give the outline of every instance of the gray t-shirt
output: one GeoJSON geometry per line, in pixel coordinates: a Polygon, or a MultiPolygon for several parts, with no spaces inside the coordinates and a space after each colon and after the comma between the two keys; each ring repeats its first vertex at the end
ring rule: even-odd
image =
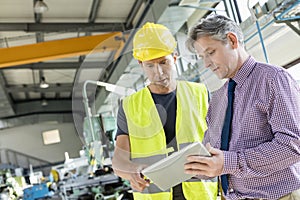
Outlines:
{"type": "MultiPolygon", "coordinates": [[[[173,143],[172,139],[173,140],[175,136],[175,132],[176,112],[176,103],[177,105],[176,96],[176,90],[173,91],[167,94],[159,94],[151,93],[152,97],[154,101],[160,117],[162,122],[166,137],[166,140],[167,144],[173,143]]],[[[122,101],[118,111],[117,121],[117,125],[118,129],[117,128],[116,138],[120,135],[124,135],[124,134],[128,135],[128,129],[126,117],[125,113],[123,109],[123,106],[122,101]]]]}

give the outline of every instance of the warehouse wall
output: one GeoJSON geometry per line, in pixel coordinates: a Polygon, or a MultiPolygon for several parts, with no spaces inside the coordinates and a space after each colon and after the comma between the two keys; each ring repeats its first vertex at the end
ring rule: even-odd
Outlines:
{"type": "Polygon", "coordinates": [[[79,157],[79,152],[82,148],[82,144],[80,139],[75,130],[73,123],[53,124],[40,124],[24,126],[19,127],[0,130],[0,149],[10,149],[38,158],[52,162],[57,162],[64,161],[64,152],[68,152],[70,157],[70,158],[79,157]],[[53,130],[54,129],[59,129],[61,142],[56,144],[44,145],[42,135],[43,131],[53,130]]]}

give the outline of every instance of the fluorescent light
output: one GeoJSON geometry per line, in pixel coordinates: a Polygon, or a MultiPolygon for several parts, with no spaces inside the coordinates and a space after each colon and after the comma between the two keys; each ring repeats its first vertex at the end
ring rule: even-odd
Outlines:
{"type": "Polygon", "coordinates": [[[46,3],[44,2],[42,1],[44,0],[37,0],[34,6],[34,12],[38,14],[41,14],[47,11],[48,11],[48,7],[46,3]]]}
{"type": "Polygon", "coordinates": [[[130,88],[125,88],[127,87],[120,86],[113,84],[103,82],[99,81],[98,81],[95,83],[99,86],[104,86],[107,91],[115,93],[120,95],[125,96],[135,93],[135,90],[130,88]]]}
{"type": "Polygon", "coordinates": [[[41,102],[42,107],[43,106],[47,106],[48,104],[47,100],[45,99],[44,98],[41,102]]]}
{"type": "Polygon", "coordinates": [[[41,88],[45,89],[49,87],[49,84],[45,81],[45,77],[41,77],[40,88],[41,88]]]}

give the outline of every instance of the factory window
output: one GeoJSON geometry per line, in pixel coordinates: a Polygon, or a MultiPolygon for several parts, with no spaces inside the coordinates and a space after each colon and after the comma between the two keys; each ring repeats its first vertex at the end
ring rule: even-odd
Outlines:
{"type": "Polygon", "coordinates": [[[54,129],[56,130],[51,130],[42,132],[43,141],[45,145],[53,144],[58,143],[61,141],[60,138],[60,134],[58,129],[54,129]]]}

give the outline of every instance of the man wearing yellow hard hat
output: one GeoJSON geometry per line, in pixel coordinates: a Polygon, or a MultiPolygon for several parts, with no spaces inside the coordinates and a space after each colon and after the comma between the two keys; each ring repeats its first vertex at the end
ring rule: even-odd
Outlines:
{"type": "MultiPolygon", "coordinates": [[[[134,94],[125,98],[122,103],[119,109],[117,122],[118,126],[116,137],[116,146],[113,159],[113,168],[115,173],[119,176],[129,181],[134,191],[133,193],[134,199],[161,200],[179,200],[216,199],[217,193],[217,184],[216,179],[205,181],[195,178],[186,181],[166,191],[162,191],[153,183],[145,179],[141,174],[141,170],[147,166],[160,160],[161,159],[170,155],[170,149],[177,151],[191,143],[201,141],[207,127],[205,120],[208,104],[208,94],[204,85],[185,81],[176,81],[176,68],[175,64],[176,60],[175,50],[177,45],[175,40],[169,29],[162,25],[151,23],[147,23],[140,29],[136,33],[133,40],[133,57],[137,59],[148,79],[150,84],[134,94]]],[[[173,174],[166,174],[165,179],[173,174]]]]}

